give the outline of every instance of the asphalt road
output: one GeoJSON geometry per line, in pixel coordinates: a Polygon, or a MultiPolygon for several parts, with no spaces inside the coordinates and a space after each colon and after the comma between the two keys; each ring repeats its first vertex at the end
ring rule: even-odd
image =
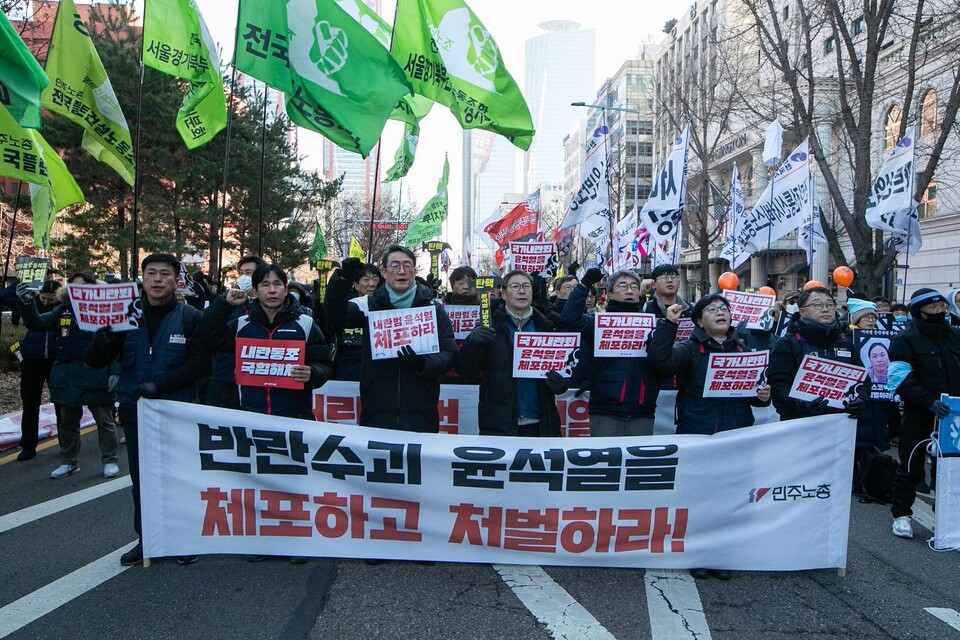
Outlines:
{"type": "MultiPolygon", "coordinates": [[[[47,477],[58,462],[55,442],[27,464],[13,461],[15,454],[0,455],[0,637],[23,638],[354,638],[656,638],[775,639],[866,638],[960,639],[960,554],[928,549],[929,530],[916,523],[914,540],[893,538],[888,507],[852,501],[848,572],[841,578],[834,570],[784,573],[735,573],[732,581],[694,580],[686,572],[547,567],[496,567],[472,564],[392,562],[373,566],[357,560],[314,559],[300,566],[279,558],[256,564],[234,556],[207,556],[187,567],[163,559],[148,567],[121,568],[117,557],[134,539],[129,479],[103,480],[94,435],[84,435],[80,472],[55,482],[47,477]]],[[[929,508],[915,518],[929,523],[929,508]]]]}

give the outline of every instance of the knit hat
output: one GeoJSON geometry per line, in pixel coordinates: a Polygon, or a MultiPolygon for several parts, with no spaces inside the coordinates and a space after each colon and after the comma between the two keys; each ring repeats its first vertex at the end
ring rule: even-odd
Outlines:
{"type": "Polygon", "coordinates": [[[956,289],[952,289],[948,294],[947,301],[949,305],[951,315],[960,320],[960,306],[957,305],[956,300],[957,296],[960,295],[960,288],[956,289]]]}
{"type": "Polygon", "coordinates": [[[919,318],[920,308],[928,304],[939,302],[946,302],[946,298],[939,292],[930,288],[921,288],[914,292],[910,298],[909,307],[911,314],[919,318]]]}
{"type": "Polygon", "coordinates": [[[865,316],[871,314],[879,318],[879,316],[876,304],[870,301],[854,298],[848,298],[847,305],[849,312],[849,322],[851,326],[856,324],[865,316]]]}

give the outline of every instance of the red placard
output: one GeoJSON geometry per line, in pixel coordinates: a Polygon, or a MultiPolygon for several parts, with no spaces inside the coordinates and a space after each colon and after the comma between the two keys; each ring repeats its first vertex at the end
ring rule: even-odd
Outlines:
{"type": "Polygon", "coordinates": [[[304,389],[304,383],[295,380],[290,376],[293,366],[305,364],[305,341],[285,341],[245,338],[237,338],[235,354],[235,377],[237,385],[292,389],[304,389]]]}

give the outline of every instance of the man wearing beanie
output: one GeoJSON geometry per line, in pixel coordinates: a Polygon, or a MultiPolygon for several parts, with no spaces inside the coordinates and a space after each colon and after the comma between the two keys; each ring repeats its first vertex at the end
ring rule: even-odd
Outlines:
{"type": "Polygon", "coordinates": [[[936,418],[949,416],[949,407],[939,399],[942,393],[960,397],[960,330],[951,327],[947,320],[948,304],[946,298],[938,291],[922,287],[911,296],[909,307],[913,320],[902,333],[892,340],[890,350],[891,370],[898,369],[907,372],[905,377],[892,375],[887,387],[899,394],[905,405],[904,419],[901,426],[899,450],[901,463],[893,485],[891,511],[894,518],[892,532],[896,536],[910,539],[913,534],[911,522],[912,508],[916,495],[915,487],[924,477],[925,446],[917,446],[934,431],[936,418]]]}

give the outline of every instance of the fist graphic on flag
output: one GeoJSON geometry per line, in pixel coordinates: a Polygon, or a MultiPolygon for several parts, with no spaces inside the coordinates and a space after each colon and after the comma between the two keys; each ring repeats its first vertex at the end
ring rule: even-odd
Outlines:
{"type": "Polygon", "coordinates": [[[469,34],[471,46],[467,53],[467,60],[478,73],[492,80],[499,65],[499,54],[497,45],[483,25],[478,23],[470,24],[469,34]]]}
{"type": "Polygon", "coordinates": [[[316,64],[321,72],[329,76],[342,68],[346,62],[347,56],[347,39],[344,31],[331,26],[329,22],[321,21],[314,28],[315,41],[310,50],[310,60],[316,64]]]}

